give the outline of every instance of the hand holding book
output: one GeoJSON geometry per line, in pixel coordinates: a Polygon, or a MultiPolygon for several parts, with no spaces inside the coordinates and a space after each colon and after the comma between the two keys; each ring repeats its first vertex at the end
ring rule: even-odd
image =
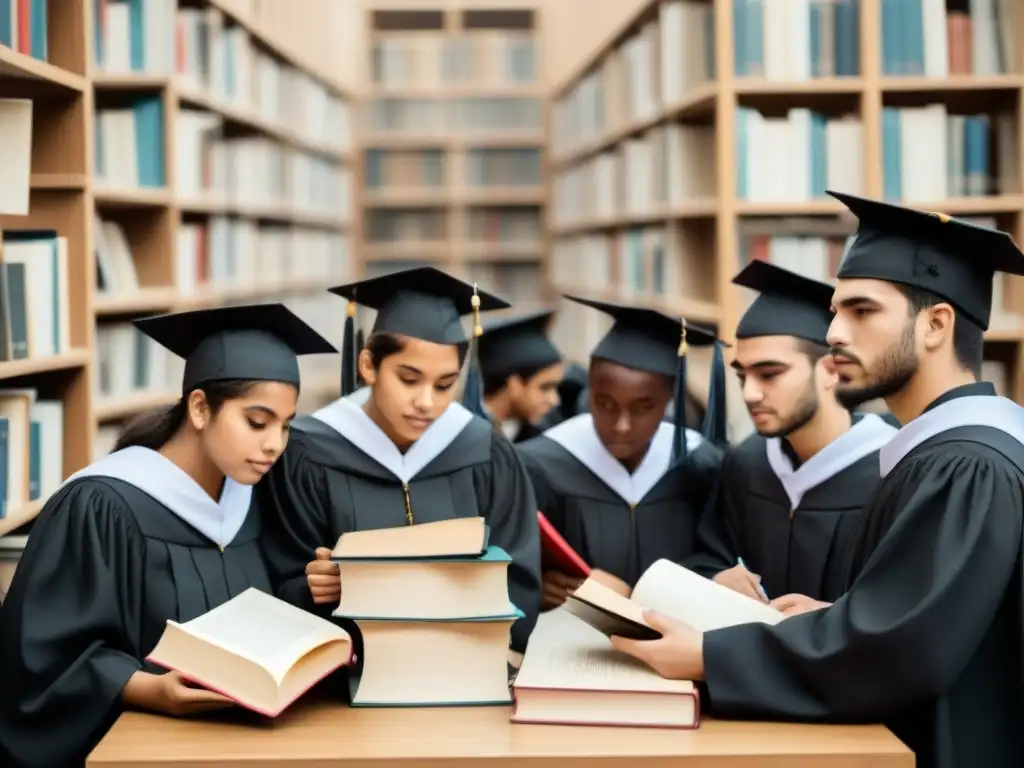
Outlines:
{"type": "Polygon", "coordinates": [[[703,652],[703,634],[684,623],[649,609],[643,611],[643,619],[647,625],[660,634],[660,638],[652,640],[639,640],[613,635],[610,640],[616,649],[643,662],[665,679],[699,681],[704,679],[703,652]]]}
{"type": "Polygon", "coordinates": [[[329,548],[319,547],[315,553],[315,559],[307,564],[306,570],[307,582],[315,604],[338,604],[341,597],[341,585],[338,564],[331,560],[332,552],[329,548]]]}
{"type": "Polygon", "coordinates": [[[226,696],[206,689],[188,681],[177,671],[173,670],[163,674],[152,674],[140,670],[132,675],[122,693],[123,700],[131,708],[173,716],[187,716],[235,706],[235,702],[226,696]]]}

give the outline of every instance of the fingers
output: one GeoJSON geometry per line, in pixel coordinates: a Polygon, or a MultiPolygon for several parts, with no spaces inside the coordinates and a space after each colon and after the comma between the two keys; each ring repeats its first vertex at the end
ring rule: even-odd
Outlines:
{"type": "Polygon", "coordinates": [[[647,658],[647,653],[643,643],[632,639],[619,636],[612,636],[610,639],[614,648],[630,656],[646,662],[647,658]]]}
{"type": "Polygon", "coordinates": [[[564,589],[552,584],[545,583],[542,598],[543,603],[550,608],[554,608],[563,605],[569,594],[564,589]]]}
{"type": "Polygon", "coordinates": [[[318,547],[315,551],[315,560],[325,560],[329,561],[331,558],[332,552],[330,549],[323,547],[318,547]]]}
{"type": "Polygon", "coordinates": [[[582,583],[582,579],[571,577],[563,573],[556,571],[549,571],[544,574],[545,583],[549,581],[554,584],[565,590],[574,591],[582,583]]]}
{"type": "Polygon", "coordinates": [[[803,596],[796,594],[787,594],[770,601],[769,605],[777,610],[784,612],[798,605],[802,602],[803,596]]]}
{"type": "Polygon", "coordinates": [[[329,560],[317,559],[307,563],[306,572],[307,576],[316,574],[321,575],[332,575],[337,576],[339,572],[339,565],[329,560]]]}

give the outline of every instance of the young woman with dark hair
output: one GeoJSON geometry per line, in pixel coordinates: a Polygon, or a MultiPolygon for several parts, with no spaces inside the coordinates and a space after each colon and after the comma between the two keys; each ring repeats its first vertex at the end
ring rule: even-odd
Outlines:
{"type": "MultiPolygon", "coordinates": [[[[512,558],[508,574],[511,601],[525,614],[512,627],[512,649],[522,651],[539,609],[540,584],[537,509],[529,479],[511,444],[483,417],[480,386],[471,364],[462,398],[469,408],[455,402],[462,366],[471,349],[459,317],[478,310],[505,308],[507,304],[432,267],[408,270],[332,290],[378,312],[374,327],[358,357],[359,370],[370,389],[362,407],[345,397],[296,422],[286,454],[255,492],[266,522],[265,551],[281,597],[308,610],[329,614],[339,603],[341,589],[336,565],[329,560],[330,550],[344,532],[402,526],[472,516],[486,517],[490,531],[489,543],[504,549],[512,558]]],[[[354,364],[356,356],[343,355],[343,364],[354,364]]]]}
{"type": "Polygon", "coordinates": [[[188,685],[176,672],[163,673],[144,662],[170,620],[187,622],[251,587],[273,591],[258,543],[261,526],[258,516],[250,513],[251,488],[271,467],[285,447],[299,389],[298,354],[332,352],[334,348],[282,305],[263,305],[165,315],[136,322],[141,331],[186,360],[181,400],[136,418],[125,430],[112,453],[71,476],[42,508],[7,595],[0,624],[0,675],[6,692],[0,698],[0,743],[15,766],[79,766],[124,709],[134,708],[174,715],[188,715],[231,705],[223,696],[188,685]]]}

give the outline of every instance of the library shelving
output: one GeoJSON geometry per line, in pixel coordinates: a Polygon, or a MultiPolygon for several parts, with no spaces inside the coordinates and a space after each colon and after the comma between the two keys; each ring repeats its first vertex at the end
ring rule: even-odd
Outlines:
{"type": "MultiPolygon", "coordinates": [[[[559,292],[585,292],[649,305],[694,320],[715,324],[728,341],[750,296],[730,283],[747,259],[764,258],[819,279],[831,280],[856,221],[823,192],[829,187],[997,225],[1024,243],[1024,53],[1024,12],[1017,0],[745,0],[739,3],[704,0],[650,0],[599,46],[554,90],[550,124],[552,253],[548,272],[559,292]]],[[[1024,402],[1024,279],[997,279],[992,325],[986,339],[987,377],[1013,399],[1024,402]]],[[[588,313],[566,306],[561,313],[559,342],[582,358],[604,327],[588,313]]]]}
{"type": "Polygon", "coordinates": [[[541,269],[546,248],[546,126],[540,38],[542,17],[536,2],[489,4],[443,0],[402,9],[400,3],[364,2],[369,77],[361,101],[359,135],[359,270],[364,277],[422,264],[435,264],[521,305],[541,300],[541,269]]]}
{"type": "MultiPolygon", "coordinates": [[[[324,286],[348,280],[352,198],[352,98],[326,68],[309,64],[257,20],[260,3],[223,0],[152,0],[145,4],[106,0],[94,22],[91,73],[95,159],[92,172],[97,285],[93,305],[96,323],[95,418],[100,423],[95,451],[104,453],[116,437],[117,423],[145,408],[177,399],[182,363],[140,336],[129,323],[133,317],[154,312],[248,302],[285,301],[330,338],[339,340],[345,306],[325,293],[324,286]]],[[[340,380],[336,362],[304,361],[303,404],[308,407],[337,394],[340,380]]]]}
{"type": "MultiPolygon", "coordinates": [[[[146,314],[235,303],[283,300],[326,336],[339,342],[346,307],[323,288],[348,279],[352,211],[352,95],[335,77],[333,64],[296,44],[296,24],[324,25],[308,15],[319,0],[296,0],[306,11],[283,25],[278,9],[260,0],[31,0],[9,6],[30,17],[0,28],[0,378],[0,579],[46,497],[67,477],[110,448],[118,420],[177,398],[182,364],[136,334],[129,321],[146,314]]],[[[305,408],[337,395],[340,380],[336,358],[303,360],[305,408]]]]}

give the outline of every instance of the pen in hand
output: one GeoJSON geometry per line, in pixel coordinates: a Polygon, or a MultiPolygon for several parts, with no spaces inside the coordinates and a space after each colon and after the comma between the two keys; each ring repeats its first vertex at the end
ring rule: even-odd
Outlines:
{"type": "MultiPolygon", "coordinates": [[[[763,599],[766,603],[770,601],[764,588],[762,584],[758,580],[757,587],[763,599]]],[[[737,565],[738,565],[748,571],[750,570],[746,565],[742,557],[737,557],[737,565]]]]}

